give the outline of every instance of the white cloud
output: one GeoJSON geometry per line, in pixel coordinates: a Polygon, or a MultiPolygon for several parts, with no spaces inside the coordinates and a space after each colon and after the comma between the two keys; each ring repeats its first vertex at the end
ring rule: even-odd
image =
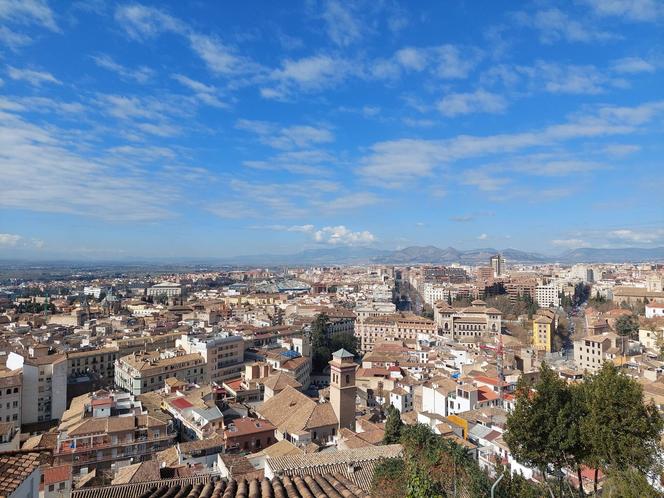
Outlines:
{"type": "Polygon", "coordinates": [[[479,240],[486,240],[488,239],[488,235],[486,233],[482,233],[476,238],[479,240]]]}
{"type": "MultiPolygon", "coordinates": [[[[664,112],[664,101],[655,101],[632,107],[601,106],[582,114],[573,115],[565,122],[533,131],[482,136],[462,135],[447,139],[436,140],[414,139],[398,139],[375,143],[370,148],[370,153],[361,159],[358,173],[371,181],[390,187],[399,187],[410,181],[420,178],[431,176],[438,167],[451,164],[459,160],[496,155],[553,145],[572,140],[631,134],[638,131],[640,127],[664,112]]],[[[484,182],[485,186],[492,184],[484,182]]]]}
{"type": "Polygon", "coordinates": [[[616,37],[610,33],[597,29],[578,20],[572,18],[558,8],[551,8],[543,10],[539,10],[533,13],[519,12],[515,16],[519,23],[539,31],[539,38],[542,43],[551,44],[563,40],[571,42],[584,42],[605,41],[616,37]]]}
{"type": "Polygon", "coordinates": [[[581,0],[586,4],[593,9],[596,14],[602,16],[615,16],[636,21],[649,22],[656,21],[664,17],[664,4],[659,0],[581,0]]]}
{"type": "Polygon", "coordinates": [[[2,0],[0,3],[0,19],[17,24],[37,24],[55,32],[59,32],[60,30],[55,20],[54,14],[45,0],[2,0]]]}
{"type": "Polygon", "coordinates": [[[509,183],[509,180],[505,178],[501,178],[493,176],[486,171],[478,170],[471,170],[464,173],[462,177],[461,183],[474,186],[483,191],[496,191],[501,189],[505,185],[509,183]]]}
{"type": "Polygon", "coordinates": [[[154,38],[163,33],[169,32],[182,36],[188,43],[192,51],[200,57],[211,71],[217,74],[227,76],[256,72],[261,70],[259,65],[246,58],[236,54],[234,49],[218,38],[197,32],[184,22],[156,8],[136,4],[121,6],[116,9],[115,16],[116,20],[132,38],[139,40],[154,38]]]}
{"type": "Polygon", "coordinates": [[[652,244],[664,242],[664,229],[651,228],[646,230],[621,229],[611,230],[607,234],[609,240],[617,241],[626,243],[645,244],[652,244]]]}
{"type": "Polygon", "coordinates": [[[629,144],[613,144],[607,145],[604,149],[605,153],[612,156],[625,156],[640,151],[641,147],[639,145],[629,144]]]}
{"type": "Polygon", "coordinates": [[[4,233],[0,233],[0,247],[13,247],[17,245],[22,239],[20,235],[4,233]]]}
{"type": "Polygon", "coordinates": [[[507,106],[507,102],[502,96],[479,89],[474,92],[466,93],[455,93],[449,94],[442,98],[437,104],[437,108],[444,116],[453,117],[459,115],[474,113],[499,113],[505,110],[507,106]]]}
{"type": "Polygon", "coordinates": [[[5,26],[0,26],[0,42],[14,50],[18,48],[29,44],[32,40],[30,37],[24,34],[13,31],[5,26]]]}
{"type": "Polygon", "coordinates": [[[171,77],[184,86],[192,90],[196,98],[201,102],[212,107],[223,108],[227,107],[227,104],[219,99],[217,94],[219,93],[215,86],[208,85],[180,74],[175,74],[171,77]]]}
{"type": "Polygon", "coordinates": [[[101,54],[92,57],[95,63],[100,67],[116,73],[122,78],[126,80],[132,80],[141,83],[145,83],[153,77],[154,73],[151,69],[145,66],[140,66],[136,68],[129,68],[118,63],[109,55],[105,54],[101,54]]]}
{"type": "Polygon", "coordinates": [[[375,235],[368,231],[352,231],[343,225],[335,226],[328,226],[317,228],[311,224],[305,224],[303,225],[277,225],[257,226],[251,227],[255,229],[264,229],[283,232],[303,233],[309,235],[315,242],[328,245],[341,246],[362,246],[369,245],[376,241],[375,235]]]}
{"type": "Polygon", "coordinates": [[[258,135],[261,142],[274,148],[287,150],[288,149],[308,147],[307,146],[328,143],[334,141],[334,135],[330,130],[324,127],[316,127],[308,125],[296,125],[285,127],[280,127],[277,124],[263,121],[241,119],[236,122],[236,128],[252,132],[258,135]]]}
{"type": "Polygon", "coordinates": [[[396,61],[403,67],[409,70],[420,71],[426,68],[428,56],[421,50],[411,47],[406,47],[396,52],[395,57],[396,61]]]}
{"type": "Polygon", "coordinates": [[[177,168],[168,170],[153,163],[143,166],[138,161],[122,160],[113,153],[105,153],[99,150],[88,130],[60,129],[51,125],[41,126],[27,122],[18,113],[0,109],[0,169],[5,189],[0,197],[0,208],[9,208],[56,213],[65,213],[99,218],[118,222],[162,219],[173,216],[174,202],[182,197],[182,191],[189,183],[177,168]]]}
{"type": "Polygon", "coordinates": [[[158,9],[137,4],[119,6],[116,10],[115,15],[115,19],[130,36],[139,40],[153,38],[165,32],[173,32],[182,34],[187,31],[186,25],[174,17],[165,13],[158,9]]]}
{"type": "Polygon", "coordinates": [[[288,97],[294,90],[309,91],[315,91],[335,85],[345,79],[351,71],[351,67],[348,62],[342,59],[321,54],[297,59],[287,59],[282,62],[281,68],[273,70],[269,78],[275,82],[276,87],[264,87],[261,91],[261,95],[265,98],[271,98],[282,99],[288,97]]]}
{"type": "Polygon", "coordinates": [[[587,247],[591,247],[590,243],[584,240],[576,238],[572,238],[568,239],[555,239],[551,241],[552,244],[559,247],[571,249],[582,248],[587,247]]]}
{"type": "Polygon", "coordinates": [[[332,226],[324,227],[314,232],[313,238],[316,242],[330,245],[345,246],[360,246],[369,245],[375,242],[376,238],[370,231],[360,231],[354,232],[343,225],[338,226],[332,226]]]}
{"type": "Polygon", "coordinates": [[[397,51],[391,59],[380,59],[373,62],[369,69],[373,77],[383,79],[395,79],[399,77],[402,71],[426,72],[435,77],[446,80],[467,78],[472,71],[479,63],[485,54],[475,47],[465,47],[449,44],[439,46],[419,47],[405,47],[397,51]]]}
{"type": "Polygon", "coordinates": [[[8,75],[14,80],[23,81],[35,86],[39,86],[44,83],[60,84],[62,83],[49,72],[30,69],[20,69],[10,66],[8,66],[8,75]]]}
{"type": "Polygon", "coordinates": [[[331,40],[336,44],[343,47],[347,46],[359,40],[362,36],[362,24],[351,9],[351,4],[347,2],[342,2],[335,0],[325,0],[323,10],[321,17],[325,21],[327,28],[327,33],[331,40]]]}
{"type": "Polygon", "coordinates": [[[233,49],[223,43],[219,39],[212,37],[195,33],[191,33],[188,37],[192,50],[201,57],[211,71],[221,75],[234,75],[255,72],[260,69],[258,65],[247,59],[236,54],[233,49]]]}
{"type": "Polygon", "coordinates": [[[653,64],[639,57],[627,57],[616,60],[612,65],[613,70],[619,73],[625,73],[629,74],[642,73],[644,72],[649,73],[655,72],[656,68],[653,64]]]}

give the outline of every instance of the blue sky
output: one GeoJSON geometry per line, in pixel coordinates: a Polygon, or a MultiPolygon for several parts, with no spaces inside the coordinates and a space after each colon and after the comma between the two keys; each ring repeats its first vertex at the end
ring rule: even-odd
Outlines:
{"type": "Polygon", "coordinates": [[[114,259],[135,257],[201,257],[293,252],[307,248],[351,245],[390,248],[430,244],[460,248],[509,247],[554,254],[576,247],[664,246],[664,77],[664,3],[654,0],[578,0],[571,2],[398,2],[394,1],[216,2],[50,2],[34,0],[0,0],[0,257],[114,259]]]}

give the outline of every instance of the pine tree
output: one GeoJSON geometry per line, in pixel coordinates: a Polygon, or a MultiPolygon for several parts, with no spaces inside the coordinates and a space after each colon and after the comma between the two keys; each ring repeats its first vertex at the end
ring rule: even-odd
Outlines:
{"type": "Polygon", "coordinates": [[[653,403],[644,404],[642,388],[637,382],[618,370],[615,365],[605,362],[601,370],[584,382],[583,387],[587,413],[581,420],[582,439],[589,452],[587,459],[590,464],[595,467],[595,491],[597,487],[598,468],[608,473],[619,472],[633,468],[645,474],[655,466],[664,421],[653,403]]]}
{"type": "Polygon", "coordinates": [[[386,444],[394,444],[399,442],[400,440],[403,424],[399,411],[393,406],[389,405],[387,409],[387,416],[383,441],[386,444]]]}
{"type": "Polygon", "coordinates": [[[558,477],[561,490],[563,485],[562,471],[563,467],[572,466],[580,473],[580,464],[585,455],[578,428],[582,414],[581,399],[558,375],[544,363],[540,370],[540,378],[533,387],[520,379],[517,389],[517,397],[515,409],[507,417],[507,431],[504,437],[513,455],[520,463],[539,469],[545,481],[550,465],[555,470],[558,477]]]}

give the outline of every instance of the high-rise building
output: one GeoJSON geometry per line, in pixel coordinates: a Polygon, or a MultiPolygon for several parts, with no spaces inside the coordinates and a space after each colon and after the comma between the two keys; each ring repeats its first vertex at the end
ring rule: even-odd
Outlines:
{"type": "Polygon", "coordinates": [[[355,383],[356,365],[354,361],[354,355],[343,348],[333,353],[333,359],[329,362],[331,369],[330,396],[330,402],[339,422],[339,429],[344,428],[355,430],[356,387],[355,383]]]}
{"type": "Polygon", "coordinates": [[[506,262],[502,255],[498,254],[490,257],[490,266],[492,267],[493,271],[495,277],[501,276],[504,272],[506,268],[506,262]]]}

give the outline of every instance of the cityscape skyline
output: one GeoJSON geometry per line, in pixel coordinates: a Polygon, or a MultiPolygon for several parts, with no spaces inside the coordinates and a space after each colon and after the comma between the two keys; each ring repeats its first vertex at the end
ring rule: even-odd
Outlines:
{"type": "Polygon", "coordinates": [[[67,5],[34,1],[0,2],[0,169],[5,184],[0,201],[0,258],[36,260],[65,259],[107,260],[158,257],[224,258],[252,254],[293,254],[302,250],[345,247],[392,250],[412,246],[515,249],[553,255],[577,248],[663,247],[664,235],[661,169],[663,116],[661,34],[664,10],[657,2],[609,2],[584,0],[563,6],[550,2],[529,2],[505,8],[492,2],[446,5],[379,3],[306,2],[285,6],[266,3],[229,7],[205,4],[77,2],[67,5]]]}

